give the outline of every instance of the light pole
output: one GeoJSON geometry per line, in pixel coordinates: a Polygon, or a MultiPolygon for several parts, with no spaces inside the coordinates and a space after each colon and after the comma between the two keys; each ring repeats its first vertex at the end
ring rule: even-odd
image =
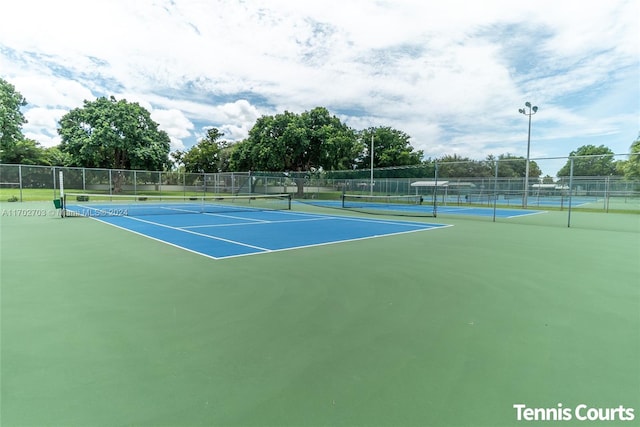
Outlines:
{"type": "Polygon", "coordinates": [[[525,104],[525,108],[519,109],[519,113],[523,114],[528,116],[528,130],[527,147],[527,151],[525,173],[524,191],[523,200],[523,208],[527,209],[528,199],[528,186],[530,166],[530,147],[531,125],[531,116],[535,114],[538,110],[538,106],[532,106],[530,102],[526,101],[525,104]]]}

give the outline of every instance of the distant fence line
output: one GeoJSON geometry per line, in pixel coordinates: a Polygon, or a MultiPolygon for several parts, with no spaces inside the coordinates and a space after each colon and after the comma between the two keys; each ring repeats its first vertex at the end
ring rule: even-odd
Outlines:
{"type": "MultiPolygon", "coordinates": [[[[50,189],[54,199],[60,189],[59,172],[63,172],[65,189],[69,191],[108,194],[212,194],[291,193],[298,197],[327,199],[338,198],[341,193],[363,193],[391,195],[419,194],[445,204],[490,203],[496,200],[515,205],[521,203],[525,207],[541,197],[572,197],[594,198],[605,210],[611,197],[628,202],[633,211],[640,196],[640,180],[614,176],[602,176],[530,177],[525,186],[525,178],[500,176],[513,170],[514,166],[523,167],[525,159],[508,159],[482,162],[447,162],[389,168],[366,170],[286,172],[253,172],[187,173],[179,171],[156,171],[126,170],[8,164],[0,164],[0,189],[16,190],[15,196],[22,200],[22,189],[50,189]],[[481,171],[484,176],[459,176],[461,170],[466,173],[477,171],[479,165],[486,168],[481,171]]],[[[573,163],[574,158],[533,159],[540,165],[560,159],[573,163]]]]}
{"type": "Polygon", "coordinates": [[[0,164],[0,188],[12,188],[17,190],[28,189],[51,189],[54,195],[60,187],[59,172],[63,173],[65,188],[77,192],[92,192],[108,194],[133,194],[155,192],[188,192],[231,193],[236,194],[248,192],[247,185],[249,178],[249,173],[245,172],[212,174],[208,173],[193,174],[174,171],[153,171],[86,168],[5,164],[0,164]]]}

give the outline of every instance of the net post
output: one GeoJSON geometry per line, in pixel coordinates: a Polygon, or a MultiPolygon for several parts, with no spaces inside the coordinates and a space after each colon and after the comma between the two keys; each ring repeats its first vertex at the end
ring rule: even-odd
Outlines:
{"type": "Polygon", "coordinates": [[[570,228],[571,224],[572,199],[573,185],[574,162],[574,158],[572,156],[570,159],[570,168],[569,189],[569,197],[568,201],[569,205],[568,208],[568,212],[567,227],[570,228]]]}
{"type": "Polygon", "coordinates": [[[64,218],[65,216],[65,204],[66,206],[65,200],[64,179],[62,170],[60,170],[59,173],[59,189],[60,199],[61,217],[64,218]]]}
{"type": "Polygon", "coordinates": [[[494,189],[493,218],[493,222],[496,222],[496,211],[497,207],[498,191],[498,174],[499,162],[497,158],[496,160],[494,160],[495,173],[494,178],[494,189]]]}

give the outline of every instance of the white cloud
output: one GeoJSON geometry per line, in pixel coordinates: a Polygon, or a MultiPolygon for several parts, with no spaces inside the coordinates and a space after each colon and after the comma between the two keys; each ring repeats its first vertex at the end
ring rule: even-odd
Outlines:
{"type": "Polygon", "coordinates": [[[193,123],[186,117],[182,111],[175,109],[168,110],[155,110],[151,111],[151,118],[159,124],[159,128],[167,133],[171,140],[171,147],[172,151],[185,149],[185,146],[182,139],[191,136],[191,131],[194,127],[193,123]]]}
{"type": "MultiPolygon", "coordinates": [[[[628,115],[618,111],[632,99],[617,87],[622,78],[638,82],[637,0],[625,0],[586,3],[579,0],[522,2],[508,0],[428,2],[421,0],[370,1],[362,0],[313,2],[292,0],[208,1],[168,0],[143,1],[95,0],[89,8],[82,0],[21,0],[2,7],[13,18],[0,25],[0,60],[4,76],[26,97],[32,107],[58,111],[82,106],[82,101],[109,94],[142,104],[170,135],[174,147],[193,144],[206,127],[216,126],[231,140],[243,139],[259,115],[289,111],[299,112],[324,105],[354,127],[393,126],[410,134],[416,146],[430,156],[454,153],[483,158],[489,149],[511,148],[513,154],[522,154],[523,121],[516,111],[527,99],[542,107],[536,121],[540,155],[565,155],[575,147],[566,147],[567,140],[584,142],[594,137],[618,151],[626,150],[637,133],[637,101],[628,115]],[[32,31],[23,31],[27,20],[32,31]]],[[[47,139],[56,133],[44,129],[51,121],[44,112],[36,109],[31,115],[42,126],[28,130],[47,139]]]]}
{"type": "Polygon", "coordinates": [[[23,133],[26,138],[32,139],[38,142],[45,147],[50,147],[60,144],[60,138],[57,133],[58,123],[61,117],[68,112],[67,110],[46,108],[42,107],[28,109],[24,114],[27,123],[23,127],[23,133]]]}
{"type": "Polygon", "coordinates": [[[219,128],[224,134],[224,139],[232,141],[237,141],[246,138],[250,129],[255,123],[260,116],[258,109],[246,100],[241,99],[231,103],[226,103],[216,108],[216,115],[215,120],[220,123],[219,128]]]}
{"type": "Polygon", "coordinates": [[[25,98],[30,105],[34,105],[40,107],[49,107],[54,108],[63,107],[71,109],[81,107],[84,100],[91,100],[95,98],[90,90],[77,81],[45,75],[40,76],[34,75],[27,76],[17,76],[10,79],[10,81],[25,98]]]}
{"type": "Polygon", "coordinates": [[[61,117],[69,111],[63,110],[56,110],[39,107],[30,109],[24,114],[27,121],[25,128],[44,130],[49,131],[56,128],[61,117]]]}
{"type": "Polygon", "coordinates": [[[229,120],[237,120],[241,122],[251,121],[255,121],[259,117],[259,113],[257,109],[253,106],[246,100],[241,99],[231,103],[227,103],[218,108],[224,116],[229,120]]]}

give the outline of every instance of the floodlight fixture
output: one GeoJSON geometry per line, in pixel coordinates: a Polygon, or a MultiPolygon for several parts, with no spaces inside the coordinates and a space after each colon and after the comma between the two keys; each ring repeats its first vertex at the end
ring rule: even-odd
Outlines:
{"type": "Polygon", "coordinates": [[[531,116],[537,113],[539,107],[535,106],[532,106],[530,102],[526,101],[524,109],[519,109],[519,113],[523,114],[528,116],[528,130],[527,147],[527,151],[525,173],[525,177],[523,199],[523,208],[527,209],[528,199],[528,188],[530,165],[530,151],[531,129],[531,116]]]}

